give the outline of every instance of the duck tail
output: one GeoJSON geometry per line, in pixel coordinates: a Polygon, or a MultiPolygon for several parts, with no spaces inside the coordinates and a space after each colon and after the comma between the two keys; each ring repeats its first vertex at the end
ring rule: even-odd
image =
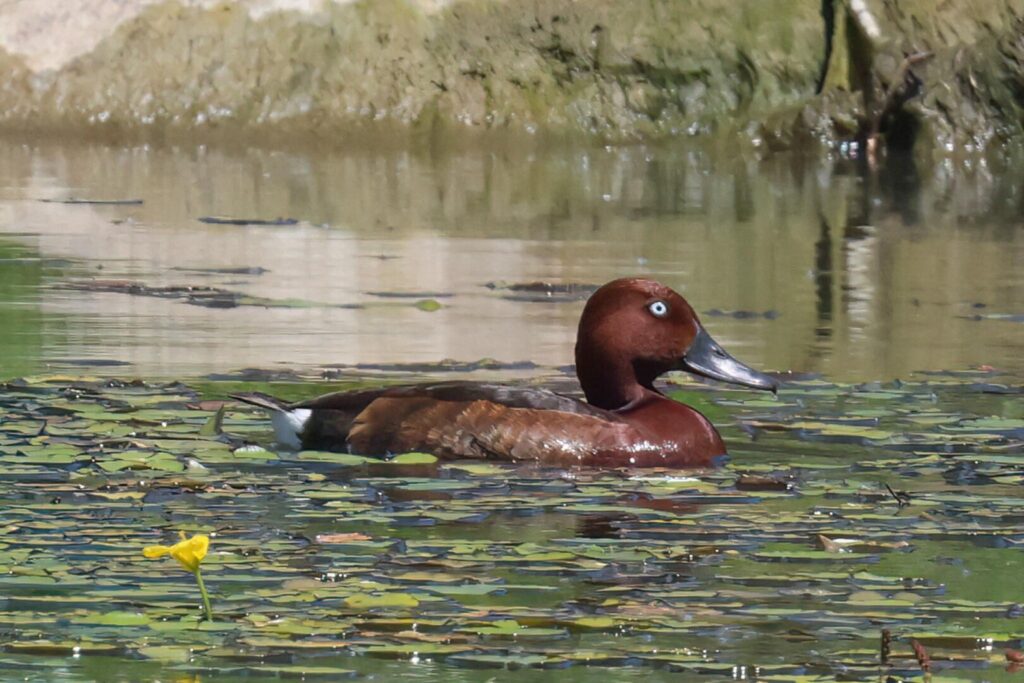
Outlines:
{"type": "Polygon", "coordinates": [[[312,413],[311,409],[299,408],[291,408],[288,403],[269,395],[258,392],[230,394],[231,398],[266,410],[270,412],[276,439],[282,445],[297,450],[302,448],[302,438],[312,413]]]}
{"type": "Polygon", "coordinates": [[[251,392],[247,393],[229,394],[230,397],[239,401],[274,412],[286,412],[290,409],[287,403],[270,395],[259,392],[251,392]]]}

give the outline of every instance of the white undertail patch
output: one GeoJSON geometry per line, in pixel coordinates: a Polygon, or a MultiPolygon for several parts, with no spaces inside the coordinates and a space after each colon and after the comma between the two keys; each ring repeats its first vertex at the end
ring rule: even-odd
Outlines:
{"type": "Polygon", "coordinates": [[[278,443],[292,449],[298,450],[302,449],[301,435],[312,414],[312,409],[297,408],[289,411],[274,411],[271,415],[272,423],[278,443]]]}

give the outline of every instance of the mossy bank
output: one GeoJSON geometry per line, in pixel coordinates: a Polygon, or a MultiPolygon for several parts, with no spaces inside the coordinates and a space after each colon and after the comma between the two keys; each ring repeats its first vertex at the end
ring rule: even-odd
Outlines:
{"type": "Polygon", "coordinates": [[[252,0],[220,4],[198,0],[76,0],[70,3],[42,1],[6,3],[0,10],[0,126],[12,131],[32,129],[73,134],[211,137],[222,135],[349,138],[368,121],[388,121],[413,134],[440,130],[499,129],[576,135],[618,141],[727,132],[764,149],[804,146],[807,140],[829,144],[891,129],[941,150],[978,149],[1012,140],[1024,127],[1024,0],[987,0],[946,4],[939,11],[927,0],[827,0],[823,2],[702,0],[670,2],[539,0],[252,0]],[[906,54],[929,55],[911,69],[899,69],[906,54]]]}

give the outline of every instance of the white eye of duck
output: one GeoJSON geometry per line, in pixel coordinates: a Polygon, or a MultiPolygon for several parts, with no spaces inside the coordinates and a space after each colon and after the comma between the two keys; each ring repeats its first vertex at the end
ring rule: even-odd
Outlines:
{"type": "Polygon", "coordinates": [[[663,318],[668,315],[668,306],[664,301],[658,300],[648,304],[648,309],[654,317],[663,318]]]}

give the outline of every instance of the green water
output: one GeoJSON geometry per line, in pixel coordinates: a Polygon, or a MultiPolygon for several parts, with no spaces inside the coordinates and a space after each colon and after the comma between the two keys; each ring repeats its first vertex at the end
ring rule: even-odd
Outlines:
{"type": "Polygon", "coordinates": [[[888,167],[864,175],[840,162],[742,161],[679,148],[518,149],[305,153],[4,144],[0,155],[0,379],[0,581],[0,677],[13,680],[244,680],[274,678],[471,681],[592,680],[872,680],[922,677],[910,638],[928,648],[935,679],[1014,680],[1003,651],[1023,646],[1024,431],[1020,175],[990,169],[888,167]],[[539,383],[571,391],[571,348],[582,296],[524,292],[508,284],[547,281],[587,285],[635,272],[656,277],[683,291],[724,346],[755,367],[795,372],[777,399],[673,377],[665,389],[711,416],[730,446],[730,464],[708,471],[559,471],[486,463],[392,464],[340,455],[278,451],[262,414],[228,403],[218,429],[215,412],[228,391],[258,388],[291,397],[381,382],[463,377],[539,383]],[[145,560],[143,546],[175,541],[179,531],[212,535],[203,566],[217,621],[204,625],[193,578],[171,559],[145,560]],[[290,227],[201,224],[205,215],[300,220],[290,227]],[[38,199],[143,199],[142,205],[63,204],[38,199]],[[889,662],[878,662],[882,629],[894,637],[889,662]]]}

